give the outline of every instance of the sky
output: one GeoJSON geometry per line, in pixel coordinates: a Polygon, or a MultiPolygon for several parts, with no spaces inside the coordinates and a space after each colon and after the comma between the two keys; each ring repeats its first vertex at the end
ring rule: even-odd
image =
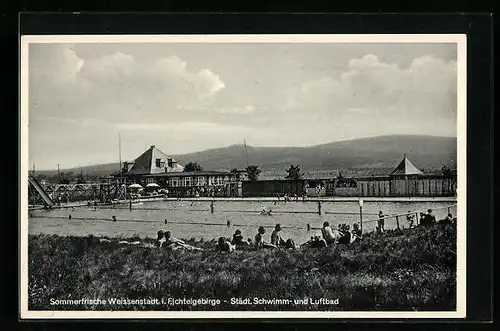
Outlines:
{"type": "Polygon", "coordinates": [[[93,43],[61,44],[57,43],[29,43],[29,166],[44,169],[68,168],[119,161],[119,134],[122,161],[133,160],[152,144],[168,154],[182,154],[246,142],[253,146],[309,146],[335,141],[391,134],[418,134],[440,136],[456,136],[457,112],[456,44],[436,43],[377,44],[307,43],[260,44],[256,43],[220,44],[190,43],[93,43]]]}

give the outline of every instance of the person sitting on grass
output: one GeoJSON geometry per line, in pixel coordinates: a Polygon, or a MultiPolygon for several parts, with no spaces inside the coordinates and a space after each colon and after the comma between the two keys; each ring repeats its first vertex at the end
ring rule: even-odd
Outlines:
{"type": "Polygon", "coordinates": [[[321,235],[316,235],[316,236],[312,238],[311,247],[316,248],[324,248],[328,246],[328,245],[325,239],[320,236],[321,235]]]}
{"type": "Polygon", "coordinates": [[[243,236],[242,235],[241,230],[237,229],[233,235],[233,238],[231,244],[238,246],[248,246],[249,244],[249,242],[244,240],[243,236]]]}
{"type": "Polygon", "coordinates": [[[359,225],[358,223],[354,223],[353,225],[353,229],[351,232],[351,243],[355,241],[358,241],[362,239],[362,233],[359,227],[359,225]]]}
{"type": "Polygon", "coordinates": [[[158,247],[158,243],[154,244],[146,242],[142,242],[139,240],[134,241],[120,240],[111,240],[107,238],[100,238],[99,241],[101,243],[115,243],[119,245],[130,245],[143,247],[150,248],[158,247]]]}
{"type": "Polygon", "coordinates": [[[286,242],[282,239],[280,234],[281,230],[282,229],[280,224],[276,224],[275,229],[272,233],[271,238],[271,244],[272,244],[278,247],[282,247],[286,245],[286,242]]]}
{"type": "Polygon", "coordinates": [[[160,248],[165,247],[165,241],[166,241],[164,232],[163,230],[159,230],[157,233],[156,246],[160,248]]]}
{"type": "Polygon", "coordinates": [[[295,243],[290,237],[286,242],[285,244],[285,248],[289,249],[293,249],[294,250],[298,248],[298,247],[295,243]]]}
{"type": "Polygon", "coordinates": [[[183,240],[172,237],[172,235],[170,231],[165,231],[165,242],[167,246],[170,246],[176,244],[185,244],[185,242],[183,240]]]}
{"type": "Polygon", "coordinates": [[[351,234],[349,230],[349,225],[348,225],[344,223],[339,225],[339,230],[341,234],[341,236],[339,240],[337,241],[339,245],[340,244],[349,244],[351,240],[351,234]]]}
{"type": "Polygon", "coordinates": [[[236,249],[236,245],[231,244],[230,242],[223,237],[219,237],[218,242],[216,246],[216,250],[218,251],[231,253],[232,252],[236,249]]]}
{"type": "Polygon", "coordinates": [[[335,235],[332,229],[329,224],[329,222],[325,221],[321,230],[323,239],[328,243],[326,244],[334,244],[336,241],[338,237],[338,235],[335,235]]]}
{"type": "Polygon", "coordinates": [[[436,223],[436,219],[433,213],[432,209],[428,209],[426,214],[424,215],[423,224],[421,225],[430,226],[431,226],[435,224],[436,223]]]}
{"type": "Polygon", "coordinates": [[[350,226],[349,224],[345,224],[344,226],[343,239],[345,244],[349,244],[351,241],[351,236],[352,234],[350,230],[350,226]]]}
{"type": "Polygon", "coordinates": [[[326,241],[322,236],[321,233],[316,233],[315,235],[310,237],[310,240],[309,240],[298,247],[313,248],[320,248],[327,247],[328,245],[326,241]]]}
{"type": "Polygon", "coordinates": [[[446,217],[438,222],[441,224],[452,224],[453,222],[453,218],[451,213],[448,213],[446,217]]]}
{"type": "Polygon", "coordinates": [[[419,225],[425,225],[423,226],[427,225],[424,223],[426,222],[425,217],[425,212],[420,212],[419,223],[419,225]]]}
{"type": "Polygon", "coordinates": [[[202,251],[203,249],[185,243],[183,240],[172,237],[171,232],[166,230],[164,236],[165,240],[161,247],[164,248],[175,250],[180,249],[197,250],[201,250],[202,251]]]}
{"type": "Polygon", "coordinates": [[[255,244],[256,249],[265,248],[277,248],[276,246],[269,243],[264,242],[263,237],[264,233],[265,235],[265,230],[263,226],[260,226],[258,229],[258,233],[256,234],[255,239],[254,246],[255,244]]]}

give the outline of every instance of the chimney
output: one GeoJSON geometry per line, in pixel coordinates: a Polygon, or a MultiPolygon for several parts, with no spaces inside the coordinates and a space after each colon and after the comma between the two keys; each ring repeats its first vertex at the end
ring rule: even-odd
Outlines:
{"type": "Polygon", "coordinates": [[[155,148],[155,145],[151,145],[150,148],[153,149],[155,148]]]}

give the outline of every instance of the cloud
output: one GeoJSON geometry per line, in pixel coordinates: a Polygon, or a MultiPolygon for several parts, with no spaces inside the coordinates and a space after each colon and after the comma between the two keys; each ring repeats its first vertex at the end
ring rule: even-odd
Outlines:
{"type": "Polygon", "coordinates": [[[368,113],[376,112],[385,117],[451,117],[456,115],[456,61],[445,62],[441,59],[430,56],[415,58],[408,68],[402,68],[398,65],[381,62],[375,55],[369,54],[361,58],[351,60],[346,71],[340,74],[338,78],[328,76],[304,82],[299,89],[291,93],[283,109],[289,111],[300,109],[314,110],[328,114],[335,117],[341,116],[347,112],[368,113]]]}
{"type": "Polygon", "coordinates": [[[29,61],[30,80],[38,80],[42,81],[48,86],[56,85],[62,87],[68,84],[77,84],[78,75],[84,64],[84,60],[78,57],[72,45],[62,44],[41,44],[30,48],[29,61]]]}
{"type": "Polygon", "coordinates": [[[99,57],[80,59],[71,45],[34,45],[30,67],[30,103],[34,116],[63,116],[77,118],[91,118],[97,116],[108,120],[127,121],[134,121],[166,119],[173,110],[206,109],[217,93],[226,87],[222,79],[207,68],[196,71],[190,70],[187,63],[178,57],[171,56],[139,62],[132,55],[119,52],[99,57]]]}
{"type": "Polygon", "coordinates": [[[353,137],[406,133],[442,135],[456,135],[456,62],[444,60],[424,46],[417,53],[405,54],[385,48],[378,52],[371,46],[355,52],[347,51],[325,53],[325,46],[301,45],[288,53],[270,51],[262,45],[255,54],[229,44],[223,53],[216,46],[200,56],[200,48],[185,48],[175,45],[160,45],[147,49],[137,45],[102,45],[38,44],[31,44],[29,66],[30,156],[51,164],[56,157],[79,150],[73,158],[89,162],[91,153],[95,154],[94,162],[101,163],[102,150],[107,150],[112,160],[116,152],[117,131],[122,132],[122,143],[130,145],[126,149],[134,152],[143,150],[143,143],[161,145],[170,153],[188,152],[238,143],[245,139],[253,145],[311,145],[353,137]],[[376,54],[365,54],[368,49],[376,54]],[[46,146],[51,146],[51,155],[46,146]]]}
{"type": "Polygon", "coordinates": [[[247,115],[254,114],[256,109],[254,106],[245,106],[241,107],[220,107],[213,109],[217,112],[222,114],[243,115],[247,115]]]}

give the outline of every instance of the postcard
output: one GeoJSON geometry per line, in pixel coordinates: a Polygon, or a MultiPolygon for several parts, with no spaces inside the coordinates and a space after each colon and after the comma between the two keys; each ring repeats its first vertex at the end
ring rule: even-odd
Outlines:
{"type": "Polygon", "coordinates": [[[312,318],[463,318],[466,312],[466,35],[366,35],[25,35],[21,37],[21,120],[20,315],[22,319],[77,318],[81,319],[312,318]]]}

